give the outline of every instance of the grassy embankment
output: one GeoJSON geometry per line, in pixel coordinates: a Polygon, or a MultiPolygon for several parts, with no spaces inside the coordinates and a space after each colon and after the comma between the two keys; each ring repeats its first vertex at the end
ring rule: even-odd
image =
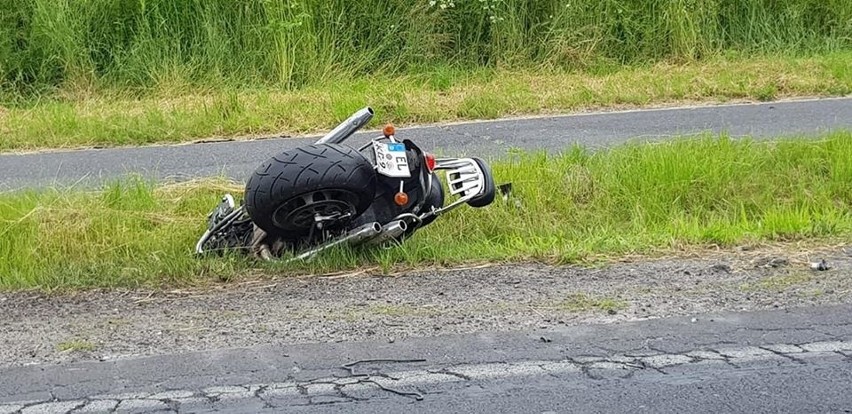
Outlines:
{"type": "Polygon", "coordinates": [[[465,209],[446,216],[403,245],[386,250],[334,251],[311,263],[293,265],[263,264],[234,257],[199,259],[190,253],[204,226],[204,218],[224,190],[240,191],[240,185],[211,181],[191,184],[155,185],[124,181],[95,192],[47,190],[0,194],[0,289],[40,288],[56,289],[147,285],[168,287],[204,284],[222,279],[250,277],[258,273],[275,274],[337,271],[367,267],[387,270],[402,267],[536,259],[563,262],[638,254],[656,254],[703,247],[777,242],[849,240],[852,228],[852,132],[839,132],[816,139],[784,140],[775,143],[714,137],[649,144],[633,144],[592,152],[577,148],[558,156],[518,154],[493,164],[498,181],[513,181],[516,194],[508,204],[500,200],[486,209],[465,209]]]}
{"type": "Polygon", "coordinates": [[[852,93],[852,3],[841,0],[709,0],[583,0],[567,2],[560,0],[378,0],[228,1],[1,0],[0,15],[0,151],[64,147],[125,145],[184,141],[206,137],[307,132],[329,128],[357,108],[370,103],[380,111],[375,124],[391,121],[405,124],[618,106],[703,100],[764,99],[802,95],[842,95],[852,93]]]}

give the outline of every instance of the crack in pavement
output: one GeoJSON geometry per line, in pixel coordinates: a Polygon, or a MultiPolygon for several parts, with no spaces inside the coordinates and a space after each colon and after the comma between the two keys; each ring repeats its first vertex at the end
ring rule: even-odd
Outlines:
{"type": "Polygon", "coordinates": [[[342,377],[336,375],[301,381],[208,387],[197,391],[174,389],[157,392],[125,392],[118,394],[105,394],[61,400],[51,391],[49,400],[0,403],[0,413],[26,414],[41,413],[67,414],[89,412],[116,412],[126,410],[137,412],[160,411],[180,412],[200,404],[210,406],[225,402],[256,400],[261,402],[264,408],[275,409],[284,404],[294,406],[339,404],[366,401],[375,397],[375,392],[379,391],[420,401],[441,390],[428,390],[447,383],[467,383],[471,385],[514,377],[545,375],[557,379],[565,379],[566,375],[579,374],[588,380],[601,381],[610,378],[629,379],[644,371],[669,376],[665,369],[700,364],[707,361],[723,362],[733,369],[740,369],[743,363],[781,358],[786,361],[801,365],[832,355],[840,356],[843,361],[852,361],[852,339],[801,343],[779,343],[743,346],[732,346],[723,342],[683,352],[667,352],[647,346],[632,351],[612,353],[608,356],[570,356],[554,361],[547,360],[504,362],[490,362],[474,364],[453,364],[437,368],[391,371],[373,369],[369,372],[356,372],[355,366],[361,364],[378,364],[385,369],[392,364],[427,364],[425,359],[397,360],[386,359],[358,361],[341,366],[350,374],[342,377]]]}
{"type": "Polygon", "coordinates": [[[806,362],[792,355],[793,352],[784,353],[779,350],[770,346],[758,346],[758,348],[765,350],[781,357],[786,358],[790,360],[799,364],[806,364],[806,362]]]}

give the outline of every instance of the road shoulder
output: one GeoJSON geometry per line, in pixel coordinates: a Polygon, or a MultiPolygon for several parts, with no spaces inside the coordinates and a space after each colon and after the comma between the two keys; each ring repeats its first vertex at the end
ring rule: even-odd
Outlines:
{"type": "Polygon", "coordinates": [[[91,361],[111,361],[136,357],[254,346],[361,341],[393,342],[409,338],[484,332],[541,331],[563,327],[705,314],[711,312],[767,310],[852,303],[852,258],[849,246],[799,252],[791,247],[697,254],[693,257],[636,260],[591,267],[524,264],[419,271],[393,276],[360,274],[292,278],[265,278],[219,285],[205,290],[179,291],[90,291],[57,297],[32,292],[0,293],[0,366],[91,361]],[[819,272],[810,268],[811,260],[826,259],[831,269],[819,272]]]}

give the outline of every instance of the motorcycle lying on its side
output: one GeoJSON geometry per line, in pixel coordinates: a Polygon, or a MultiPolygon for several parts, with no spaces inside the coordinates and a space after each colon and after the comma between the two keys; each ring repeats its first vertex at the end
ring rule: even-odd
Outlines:
{"type": "Polygon", "coordinates": [[[247,251],[266,260],[277,259],[289,252],[298,260],[309,258],[326,249],[343,244],[352,246],[400,243],[447,212],[465,204],[474,207],[485,207],[495,200],[496,187],[489,166],[480,158],[438,158],[420,148],[410,140],[398,140],[393,125],[386,126],[381,134],[358,148],[342,144],[371,120],[375,112],[368,107],[357,112],[313,144],[286,150],[270,158],[256,169],[245,184],[244,199],[237,208],[233,195],[226,194],[208,217],[208,227],[196,244],[195,251],[199,254],[232,250],[247,251]],[[451,200],[447,199],[438,171],[444,171],[451,200]]]}

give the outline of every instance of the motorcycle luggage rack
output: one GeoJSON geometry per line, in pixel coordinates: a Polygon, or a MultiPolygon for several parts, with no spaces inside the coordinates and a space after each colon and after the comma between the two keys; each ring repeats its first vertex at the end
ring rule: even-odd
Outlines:
{"type": "Polygon", "coordinates": [[[440,158],[436,160],[435,171],[442,170],[446,171],[447,183],[451,194],[460,197],[450,204],[440,208],[436,208],[420,216],[421,221],[422,220],[432,216],[437,216],[452,210],[461,205],[468,202],[482,193],[485,187],[485,175],[478,163],[474,159],[468,158],[440,158]]]}

